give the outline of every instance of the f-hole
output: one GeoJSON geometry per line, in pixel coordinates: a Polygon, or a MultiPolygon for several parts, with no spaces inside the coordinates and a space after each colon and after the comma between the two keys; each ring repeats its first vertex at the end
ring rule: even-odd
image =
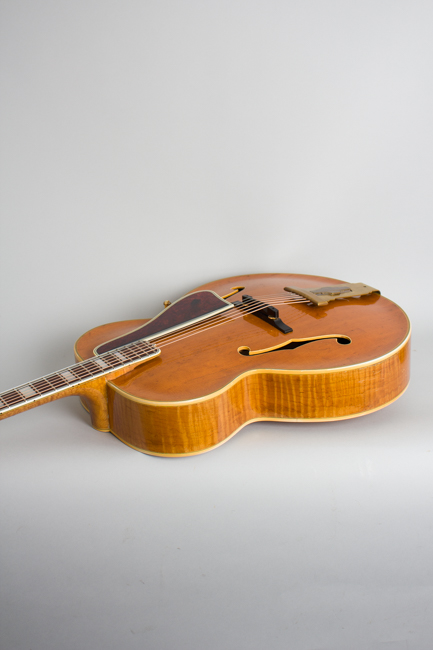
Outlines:
{"type": "Polygon", "coordinates": [[[238,348],[238,353],[244,356],[252,356],[261,354],[265,354],[277,351],[286,350],[292,350],[302,346],[322,340],[332,339],[341,345],[347,345],[352,342],[349,337],[342,335],[329,335],[325,336],[305,339],[291,340],[287,343],[283,343],[273,347],[260,350],[252,350],[246,346],[242,346],[238,348]]]}
{"type": "Polygon", "coordinates": [[[222,299],[226,299],[244,290],[246,288],[243,286],[236,286],[231,288],[231,292],[223,296],[221,296],[222,299]]]}

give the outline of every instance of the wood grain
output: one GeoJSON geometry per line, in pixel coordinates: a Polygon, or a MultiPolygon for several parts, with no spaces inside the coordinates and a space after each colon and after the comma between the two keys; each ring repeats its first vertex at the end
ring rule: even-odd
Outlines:
{"type": "MultiPolygon", "coordinates": [[[[160,455],[181,455],[199,453],[220,444],[246,423],[259,419],[278,419],[304,421],[348,418],[368,413],[393,401],[405,390],[409,380],[409,320],[399,307],[382,296],[373,295],[333,302],[324,308],[304,304],[278,305],[281,317],[295,331],[285,335],[253,315],[242,316],[228,324],[205,329],[195,336],[185,337],[163,348],[160,356],[107,383],[107,405],[110,430],[124,442],[142,451],[160,455]],[[238,348],[265,349],[286,341],[332,335],[350,337],[350,345],[339,345],[335,339],[322,339],[294,349],[277,350],[263,355],[247,356],[239,354],[238,348]]],[[[245,286],[245,292],[263,300],[266,295],[281,292],[289,285],[309,288],[342,283],[330,278],[289,274],[263,275],[230,277],[201,287],[225,296],[236,285],[245,286]]],[[[76,342],[77,360],[91,357],[93,349],[103,342],[144,325],[145,319],[108,324],[90,331],[76,342]]]]}

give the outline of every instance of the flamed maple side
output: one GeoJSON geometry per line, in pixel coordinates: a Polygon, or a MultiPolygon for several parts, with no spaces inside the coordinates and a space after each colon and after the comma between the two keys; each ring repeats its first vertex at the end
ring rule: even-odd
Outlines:
{"type": "MultiPolygon", "coordinates": [[[[264,301],[266,296],[278,295],[278,307],[282,320],[294,329],[286,335],[252,314],[242,315],[228,323],[201,328],[194,336],[185,333],[163,347],[160,355],[118,377],[106,381],[104,399],[108,425],[97,427],[111,431],[126,444],[145,453],[166,456],[198,454],[223,443],[247,423],[258,420],[317,421],[350,418],[369,413],[390,404],[402,394],[408,385],[410,325],[407,316],[396,304],[377,294],[341,300],[319,307],[304,302],[283,304],[281,297],[285,286],[311,288],[339,284],[343,281],[323,277],[288,274],[262,274],[228,278],[198,287],[194,292],[209,289],[221,296],[229,294],[234,286],[246,287],[243,292],[264,301]],[[284,342],[312,339],[308,344],[249,356],[238,353],[242,347],[249,347],[252,351],[272,349],[284,342]],[[336,341],[342,336],[351,343],[343,346],[336,341]]],[[[78,361],[91,358],[95,348],[144,325],[146,319],[107,324],[89,331],[76,342],[75,353],[78,361]]],[[[100,407],[85,396],[81,400],[93,414],[92,423],[100,421],[93,412],[100,407]]],[[[239,297],[235,295],[228,300],[233,302],[239,297]]]]}

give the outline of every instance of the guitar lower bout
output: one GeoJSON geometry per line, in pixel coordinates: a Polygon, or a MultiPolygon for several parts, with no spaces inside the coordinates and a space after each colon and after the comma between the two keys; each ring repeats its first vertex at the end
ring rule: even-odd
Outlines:
{"type": "Polygon", "coordinates": [[[165,309],[154,318],[119,322],[97,327],[80,337],[75,346],[76,363],[0,394],[0,420],[44,403],[70,395],[78,395],[89,412],[93,428],[111,432],[130,447],[151,455],[178,456],[199,454],[221,445],[248,423],[258,421],[317,422],[348,419],[371,413],[391,403],[405,391],[409,381],[410,323],[404,311],[366,283],[343,283],[331,278],[291,274],[261,274],[231,277],[201,286],[174,302],[164,301],[165,309]]]}
{"type": "Polygon", "coordinates": [[[226,441],[247,424],[255,421],[321,422],[348,419],[372,413],[392,403],[402,395],[409,384],[409,336],[398,350],[379,361],[350,368],[303,372],[254,370],[242,376],[215,393],[190,402],[172,403],[163,403],[132,397],[113,384],[109,386],[108,393],[111,430],[114,435],[133,448],[152,455],[171,456],[195,455],[214,448],[226,441]],[[389,378],[387,384],[383,385],[383,375],[389,378]]]}

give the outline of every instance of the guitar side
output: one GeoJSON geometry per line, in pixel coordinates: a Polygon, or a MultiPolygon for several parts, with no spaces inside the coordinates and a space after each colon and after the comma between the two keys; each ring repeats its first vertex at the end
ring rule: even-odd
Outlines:
{"type": "MultiPolygon", "coordinates": [[[[290,336],[279,333],[252,315],[239,318],[231,327],[213,328],[168,347],[161,356],[107,384],[107,401],[110,431],[129,446],[149,454],[164,456],[178,456],[198,454],[222,444],[249,422],[261,420],[296,421],[325,421],[351,418],[370,413],[391,403],[403,393],[409,382],[410,324],[404,312],[389,300],[376,296],[341,302],[319,312],[305,305],[281,306],[280,311],[294,331],[290,336]],[[277,348],[290,338],[308,342],[292,350],[277,348]],[[240,354],[242,346],[266,352],[253,357],[240,354]],[[352,345],[339,345],[336,336],[347,336],[352,345]]],[[[199,288],[213,290],[219,295],[227,295],[234,286],[245,286],[245,292],[254,295],[274,294],[287,284],[309,287],[341,282],[328,278],[282,274],[265,275],[231,277],[199,288]]],[[[145,320],[109,324],[92,330],[78,340],[76,346],[77,360],[89,358],[97,345],[141,326],[145,320]]]]}

